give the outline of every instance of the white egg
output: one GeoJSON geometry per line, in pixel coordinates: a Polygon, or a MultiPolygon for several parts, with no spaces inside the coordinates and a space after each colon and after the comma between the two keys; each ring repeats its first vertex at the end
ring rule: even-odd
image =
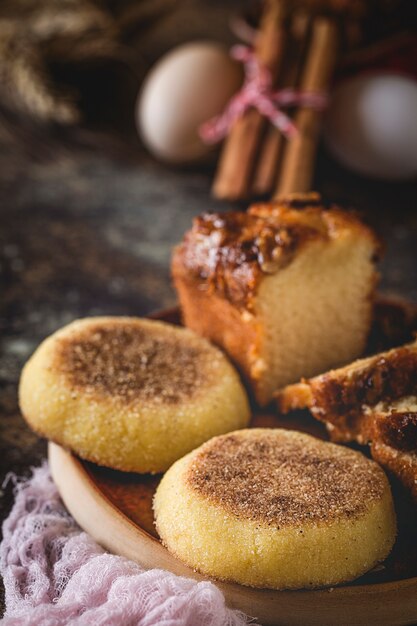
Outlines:
{"type": "Polygon", "coordinates": [[[231,59],[226,49],[219,44],[207,42],[196,42],[183,45],[166,54],[152,69],[145,81],[138,99],[136,111],[138,129],[145,144],[154,155],[163,160],[170,162],[184,162],[196,160],[208,152],[213,148],[203,143],[198,134],[198,129],[201,124],[222,111],[234,93],[239,89],[242,79],[242,68],[231,59]]]}
{"type": "Polygon", "coordinates": [[[362,75],[346,80],[336,88],[326,117],[324,138],[332,154],[345,165],[361,173],[372,177],[395,180],[411,178],[417,175],[417,81],[396,74],[376,74],[374,75],[362,75]]]}

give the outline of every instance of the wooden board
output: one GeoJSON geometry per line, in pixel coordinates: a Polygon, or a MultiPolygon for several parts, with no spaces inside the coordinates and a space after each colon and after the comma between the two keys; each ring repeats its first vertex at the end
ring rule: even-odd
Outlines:
{"type": "MultiPolygon", "coordinates": [[[[351,584],[324,590],[283,592],[253,589],[234,584],[216,583],[225,595],[228,606],[239,609],[256,618],[263,625],[336,626],[371,626],[397,626],[417,624],[417,512],[400,485],[392,483],[399,524],[399,534],[395,548],[386,562],[351,584]]],[[[49,458],[52,475],[67,507],[79,524],[99,543],[111,552],[125,556],[148,568],[161,568],[199,580],[206,579],[172,556],[160,543],[153,524],[152,497],[161,477],[125,473],[103,468],[79,459],[55,444],[49,443],[49,458]]],[[[324,428],[305,413],[285,418],[274,413],[254,410],[252,426],[289,428],[311,433],[320,437],[327,437],[324,428]]],[[[179,319],[175,311],[157,317],[175,322],[179,319]]]]}

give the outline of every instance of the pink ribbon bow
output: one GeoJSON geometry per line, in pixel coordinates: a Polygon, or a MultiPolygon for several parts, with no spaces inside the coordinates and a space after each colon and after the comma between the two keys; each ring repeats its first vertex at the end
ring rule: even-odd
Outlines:
{"type": "Polygon", "coordinates": [[[322,110],[327,104],[328,99],[326,94],[317,92],[301,91],[290,88],[272,90],[272,75],[268,68],[259,63],[252,49],[242,45],[236,45],[231,50],[231,56],[244,64],[245,76],[244,84],[240,90],[230,101],[223,112],[209,120],[200,126],[199,133],[205,143],[216,143],[222,139],[228,134],[233,123],[242,116],[251,107],[257,109],[261,115],[270,120],[272,124],[278,128],[284,136],[290,139],[299,132],[289,116],[282,111],[280,107],[301,106],[322,110]]]}

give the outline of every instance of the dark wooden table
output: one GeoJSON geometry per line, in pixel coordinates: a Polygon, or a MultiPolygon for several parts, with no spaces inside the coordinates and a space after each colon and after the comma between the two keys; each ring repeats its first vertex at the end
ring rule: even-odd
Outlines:
{"type": "MultiPolygon", "coordinates": [[[[61,326],[78,317],[106,314],[144,315],[155,309],[171,306],[176,300],[170,279],[169,265],[171,249],[190,225],[192,217],[203,210],[224,210],[228,205],[210,198],[211,166],[177,170],[159,164],[146,155],[131,135],[126,141],[117,140],[116,148],[91,134],[74,139],[64,136],[57,137],[45,130],[22,129],[19,125],[0,125],[0,321],[2,346],[0,364],[0,482],[8,472],[27,475],[30,467],[38,465],[45,458],[46,444],[30,431],[20,416],[16,396],[19,375],[22,365],[42,339],[61,326]]],[[[381,267],[383,289],[417,301],[417,185],[409,183],[395,185],[364,180],[342,169],[323,153],[319,159],[316,186],[328,198],[356,207],[381,233],[388,245],[381,267]]],[[[12,503],[11,483],[4,485],[0,500],[0,517],[5,517],[12,503]]]]}

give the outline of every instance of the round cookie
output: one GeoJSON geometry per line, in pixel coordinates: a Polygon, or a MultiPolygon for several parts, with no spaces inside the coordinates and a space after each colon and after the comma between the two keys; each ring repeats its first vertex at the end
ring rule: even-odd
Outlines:
{"type": "Polygon", "coordinates": [[[192,331],[161,322],[135,318],[102,317],[75,321],[57,332],[43,342],[24,367],[20,381],[19,394],[20,407],[25,418],[36,432],[70,449],[83,458],[118,470],[148,473],[163,472],[176,460],[212,437],[247,425],[250,417],[246,393],[235,370],[221,351],[192,331]]]}
{"type": "Polygon", "coordinates": [[[333,585],[354,579],[364,573],[388,555],[395,541],[396,523],[389,482],[381,468],[358,452],[296,432],[277,429],[252,429],[234,432],[214,438],[175,463],[164,476],[155,494],[154,507],[157,530],[165,546],[182,561],[202,573],[220,579],[256,587],[276,589],[292,589],[333,585]]]}

